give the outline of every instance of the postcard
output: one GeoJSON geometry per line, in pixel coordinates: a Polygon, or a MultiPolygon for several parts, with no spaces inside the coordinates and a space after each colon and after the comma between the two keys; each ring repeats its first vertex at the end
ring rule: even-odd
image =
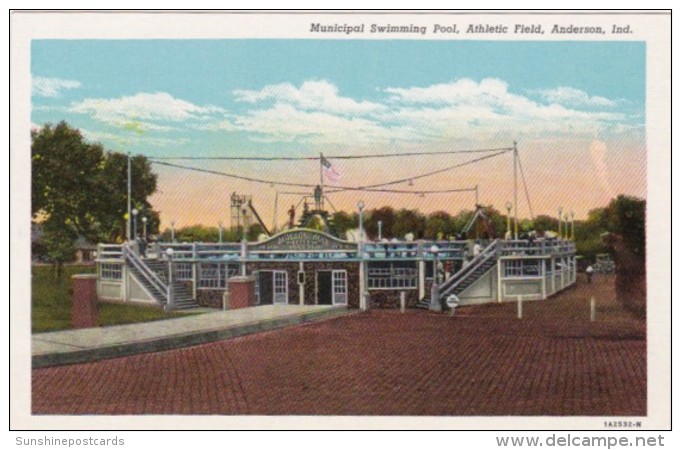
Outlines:
{"type": "Polygon", "coordinates": [[[666,12],[599,12],[474,11],[341,13],[307,12],[16,12],[11,13],[11,400],[10,421],[12,429],[291,429],[658,430],[671,428],[671,269],[670,265],[671,127],[671,14],[666,12]]]}

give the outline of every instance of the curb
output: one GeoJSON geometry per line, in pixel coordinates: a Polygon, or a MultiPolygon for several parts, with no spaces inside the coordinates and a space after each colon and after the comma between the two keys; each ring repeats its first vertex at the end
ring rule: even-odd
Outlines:
{"type": "Polygon", "coordinates": [[[214,342],[291,326],[320,321],[355,313],[345,309],[332,309],[324,311],[314,311],[297,315],[244,324],[236,325],[221,329],[215,329],[168,336],[150,340],[126,343],[104,347],[37,355],[32,355],[32,369],[91,362],[138,354],[164,351],[214,342]]]}

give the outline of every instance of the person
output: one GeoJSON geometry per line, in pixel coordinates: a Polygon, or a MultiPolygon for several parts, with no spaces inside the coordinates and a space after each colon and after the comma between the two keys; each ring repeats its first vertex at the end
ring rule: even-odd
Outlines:
{"type": "Polygon", "coordinates": [[[295,211],[295,207],[293,204],[289,210],[288,209],[289,221],[289,228],[293,228],[294,227],[295,211]]]}
{"type": "Polygon", "coordinates": [[[466,267],[469,264],[470,260],[470,254],[468,249],[465,249],[463,253],[462,266],[462,268],[466,267]]]}
{"type": "Polygon", "coordinates": [[[440,284],[443,282],[444,268],[443,264],[441,260],[438,260],[436,268],[436,279],[438,284],[440,284]]]}
{"type": "Polygon", "coordinates": [[[315,206],[316,210],[320,210],[321,208],[322,193],[322,189],[320,185],[317,185],[314,190],[314,194],[315,206]]]}
{"type": "Polygon", "coordinates": [[[147,256],[146,253],[147,248],[148,244],[147,239],[143,237],[140,241],[140,253],[141,257],[145,258],[147,256]]]}
{"type": "Polygon", "coordinates": [[[473,256],[474,258],[478,256],[481,253],[482,249],[482,248],[479,241],[476,241],[476,242],[473,248],[473,256]]]}
{"type": "Polygon", "coordinates": [[[468,249],[464,249],[463,254],[463,259],[461,262],[461,267],[462,269],[468,265],[470,257],[470,252],[469,254],[468,249]]]}
{"type": "Polygon", "coordinates": [[[587,283],[591,283],[594,270],[592,265],[590,265],[586,268],[587,282],[587,283]]]}

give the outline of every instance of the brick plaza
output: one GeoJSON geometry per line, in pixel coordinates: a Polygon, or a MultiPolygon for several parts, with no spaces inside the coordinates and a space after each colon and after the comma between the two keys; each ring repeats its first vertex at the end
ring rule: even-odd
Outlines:
{"type": "Polygon", "coordinates": [[[587,285],[581,278],[577,286],[545,301],[525,302],[523,320],[517,320],[515,304],[469,306],[458,310],[454,317],[422,311],[373,310],[321,322],[192,347],[83,364],[32,370],[32,409],[34,414],[201,414],[246,415],[545,415],[613,416],[646,415],[646,322],[631,317],[614,299],[614,277],[604,276],[587,285]],[[598,321],[589,322],[589,299],[592,294],[598,298],[598,321]]]}

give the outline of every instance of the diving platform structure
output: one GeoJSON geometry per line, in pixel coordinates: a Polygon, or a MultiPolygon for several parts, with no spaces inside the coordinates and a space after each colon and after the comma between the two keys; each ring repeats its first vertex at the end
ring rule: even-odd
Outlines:
{"type": "Polygon", "coordinates": [[[325,232],[296,228],[279,233],[261,242],[219,243],[155,243],[143,257],[132,242],[120,245],[100,244],[97,253],[98,293],[101,299],[117,301],[135,301],[161,305],[168,309],[191,308],[221,296],[228,288],[227,280],[236,276],[251,276],[256,278],[256,298],[295,304],[341,304],[360,308],[396,306],[401,296],[406,296],[408,306],[422,306],[438,310],[453,302],[459,305],[525,300],[543,300],[576,282],[575,244],[572,240],[550,239],[466,241],[461,240],[377,241],[354,242],[343,240],[325,232]]]}

